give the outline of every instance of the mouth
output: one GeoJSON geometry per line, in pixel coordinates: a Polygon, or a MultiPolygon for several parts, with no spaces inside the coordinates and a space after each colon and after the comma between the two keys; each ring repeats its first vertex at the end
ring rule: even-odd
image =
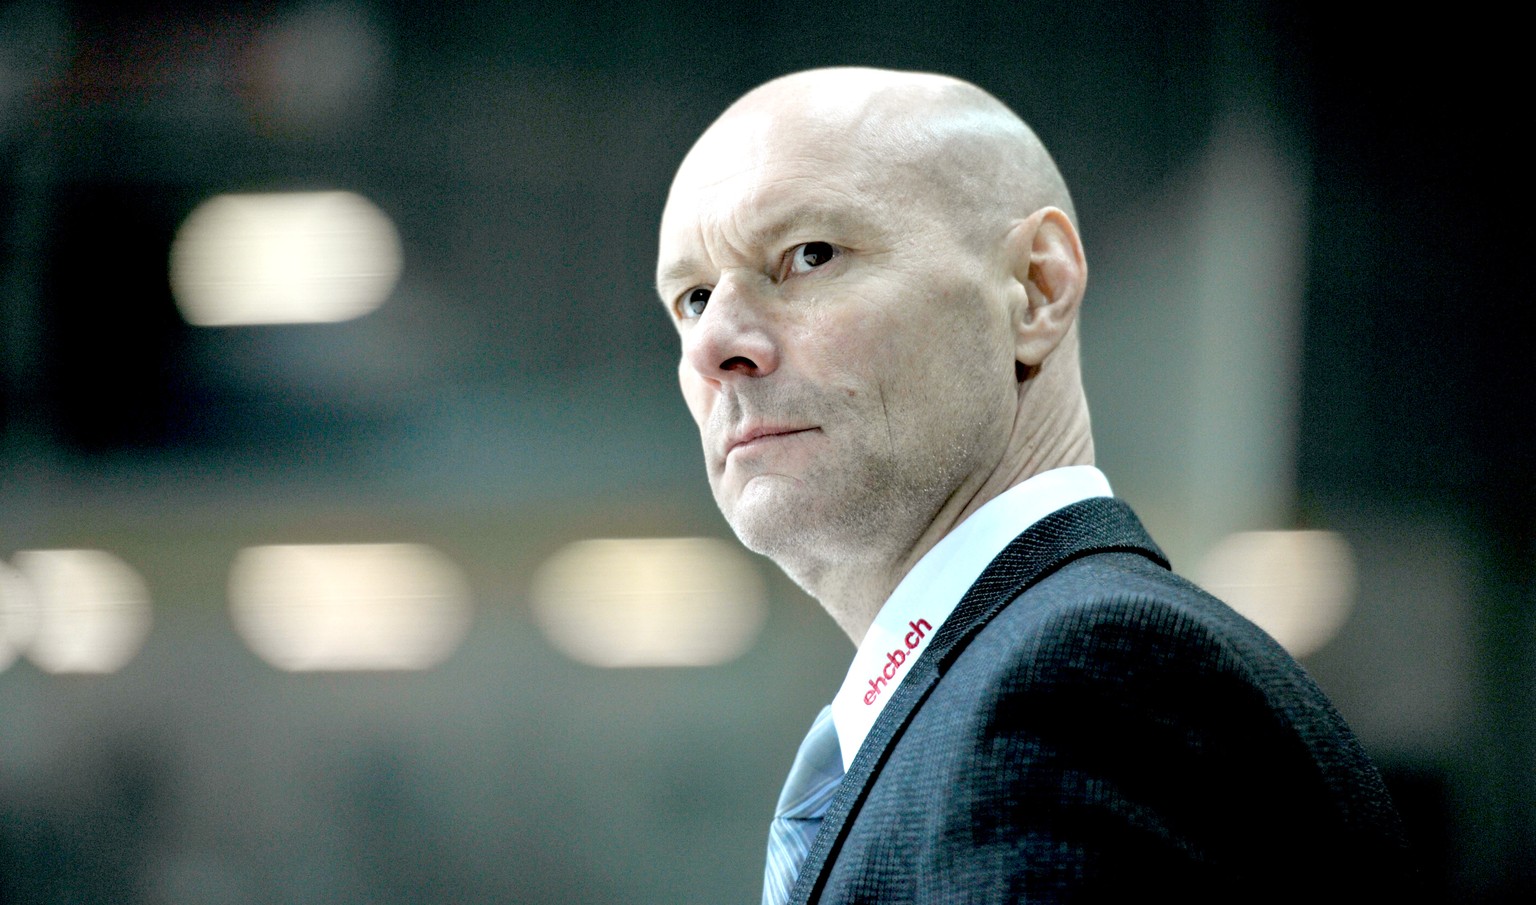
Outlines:
{"type": "Polygon", "coordinates": [[[730,437],[726,446],[725,454],[728,458],[733,452],[782,438],[809,433],[818,429],[814,427],[758,426],[741,432],[730,437]]]}

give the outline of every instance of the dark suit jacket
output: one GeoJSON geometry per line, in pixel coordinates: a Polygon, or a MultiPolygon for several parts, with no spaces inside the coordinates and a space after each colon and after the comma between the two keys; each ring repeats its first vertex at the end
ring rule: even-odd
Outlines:
{"type": "Polygon", "coordinates": [[[887,705],[845,777],[798,880],[791,902],[966,903],[1142,900],[1163,891],[1180,901],[1330,901],[1395,891],[1404,866],[1399,821],[1377,772],[1340,716],[1308,676],[1273,640],[1222,603],[1174,574],[1128,507],[1116,500],[1094,499],[1061,509],[1022,534],[982,573],[887,705]]]}

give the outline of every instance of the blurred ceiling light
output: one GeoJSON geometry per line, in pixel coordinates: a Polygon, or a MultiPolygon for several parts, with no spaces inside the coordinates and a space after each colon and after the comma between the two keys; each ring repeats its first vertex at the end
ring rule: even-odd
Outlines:
{"type": "Polygon", "coordinates": [[[737,547],[712,538],[586,540],[565,547],[541,567],[531,590],[534,615],[552,644],[578,661],[602,667],[705,666],[731,661],[752,646],[766,615],[765,589],[757,572],[737,547]]]}
{"type": "Polygon", "coordinates": [[[379,307],[393,291],[403,268],[399,235],[389,218],[366,198],[345,191],[316,192],[218,195],[197,206],[180,228],[170,251],[170,278],[177,305],[186,321],[198,326],[339,322],[359,317],[379,307]]]}
{"type": "Polygon", "coordinates": [[[100,550],[72,550],[18,551],[13,560],[31,595],[32,615],[21,617],[31,623],[24,652],[39,668],[52,673],[108,673],[117,671],[137,654],[149,629],[151,619],[149,597],[144,581],[121,559],[100,550]]]}
{"type": "Polygon", "coordinates": [[[1321,531],[1244,532],[1228,536],[1209,553],[1197,573],[1199,583],[1270,634],[1295,657],[1305,657],[1331,641],[1348,617],[1355,591],[1355,566],[1348,543],[1336,533],[1321,531]]]}
{"type": "Polygon", "coordinates": [[[280,545],[245,548],[236,556],[229,581],[229,601],[235,627],[250,649],[273,667],[287,671],[422,670],[439,664],[455,651],[467,631],[470,614],[467,586],[458,568],[435,549],[419,544],[360,544],[356,545],[280,545]]]}
{"type": "Polygon", "coordinates": [[[0,561],[0,671],[5,670],[30,643],[35,634],[36,620],[36,602],[26,579],[17,571],[0,561]]]}

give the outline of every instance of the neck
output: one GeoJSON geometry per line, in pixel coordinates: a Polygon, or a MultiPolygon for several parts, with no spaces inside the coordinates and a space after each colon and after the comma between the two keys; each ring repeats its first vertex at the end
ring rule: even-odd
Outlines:
{"type": "Polygon", "coordinates": [[[951,531],[988,502],[1032,476],[1061,466],[1094,464],[1094,449],[1086,403],[1079,386],[1071,381],[1041,381],[1043,373],[1020,385],[1020,405],[1004,457],[992,471],[966,482],[949,497],[913,540],[893,543],[890,551],[870,551],[873,555],[851,561],[843,558],[780,564],[798,584],[814,597],[856,645],[860,643],[886,600],[914,565],[951,531]]]}

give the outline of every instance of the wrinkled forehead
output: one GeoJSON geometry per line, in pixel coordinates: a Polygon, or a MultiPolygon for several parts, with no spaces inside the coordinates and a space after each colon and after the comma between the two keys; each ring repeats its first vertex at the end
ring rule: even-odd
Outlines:
{"type": "Polygon", "coordinates": [[[853,105],[845,105],[839,110],[731,110],[706,131],[688,154],[675,177],[663,213],[661,227],[664,253],[669,237],[721,219],[740,220],[776,207],[808,205],[860,207],[877,206],[891,194],[885,190],[899,168],[889,149],[882,153],[880,130],[872,130],[853,105]]]}

